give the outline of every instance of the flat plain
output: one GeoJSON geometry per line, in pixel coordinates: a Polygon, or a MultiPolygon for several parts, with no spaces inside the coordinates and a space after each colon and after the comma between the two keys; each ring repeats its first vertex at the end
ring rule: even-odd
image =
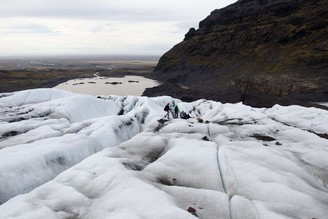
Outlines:
{"type": "Polygon", "coordinates": [[[93,57],[45,57],[23,58],[0,58],[0,92],[10,92],[28,89],[39,88],[50,88],[71,79],[93,77],[97,72],[97,75],[107,77],[123,77],[126,75],[140,75],[145,77],[152,72],[158,61],[158,57],[142,56],[129,57],[127,56],[98,56],[93,57]]]}

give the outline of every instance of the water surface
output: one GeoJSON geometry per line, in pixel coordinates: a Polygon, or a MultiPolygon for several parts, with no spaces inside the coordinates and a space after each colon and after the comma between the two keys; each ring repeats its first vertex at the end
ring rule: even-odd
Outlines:
{"type": "Polygon", "coordinates": [[[81,93],[88,94],[96,96],[97,95],[118,95],[122,96],[131,95],[139,96],[143,93],[146,88],[149,88],[160,85],[157,81],[140,76],[126,76],[122,78],[104,77],[99,77],[97,76],[93,78],[74,79],[58,85],[54,88],[70,91],[76,93],[81,93]]]}

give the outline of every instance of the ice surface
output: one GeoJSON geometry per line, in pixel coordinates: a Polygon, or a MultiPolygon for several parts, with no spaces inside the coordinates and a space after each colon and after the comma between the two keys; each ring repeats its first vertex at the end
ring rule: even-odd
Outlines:
{"type": "Polygon", "coordinates": [[[238,219],[265,218],[328,218],[328,112],[321,109],[293,106],[285,107],[277,105],[271,108],[254,108],[240,104],[223,104],[218,102],[203,100],[187,103],[166,96],[153,98],[129,96],[106,96],[96,97],[74,94],[54,89],[38,89],[0,95],[0,203],[0,219],[13,218],[141,218],[152,219],[157,218],[170,219],[197,218],[212,219],[217,218],[238,219]],[[168,101],[177,103],[180,109],[190,114],[192,118],[187,120],[179,119],[165,120],[163,108],[168,101]]]}
{"type": "Polygon", "coordinates": [[[0,105],[9,106],[20,106],[35,103],[45,102],[46,101],[56,99],[60,99],[71,95],[72,94],[66,91],[54,89],[33,89],[31,90],[27,90],[18,92],[10,93],[0,99],[0,105]]]}

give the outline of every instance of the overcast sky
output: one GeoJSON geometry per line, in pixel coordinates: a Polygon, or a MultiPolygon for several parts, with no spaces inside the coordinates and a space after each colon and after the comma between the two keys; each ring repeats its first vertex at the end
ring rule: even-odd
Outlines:
{"type": "Polygon", "coordinates": [[[105,55],[161,55],[183,39],[186,32],[192,27],[198,28],[198,23],[206,17],[212,10],[223,7],[232,3],[237,0],[1,0],[0,9],[0,56],[33,55],[90,55],[94,54],[105,55]]]}

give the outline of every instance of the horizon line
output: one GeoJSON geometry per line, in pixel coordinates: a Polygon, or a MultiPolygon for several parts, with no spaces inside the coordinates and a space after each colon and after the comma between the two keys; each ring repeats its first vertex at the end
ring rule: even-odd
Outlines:
{"type": "Polygon", "coordinates": [[[140,58],[138,57],[158,59],[163,55],[155,55],[135,54],[42,54],[44,55],[36,54],[31,54],[27,55],[0,55],[0,59],[11,59],[30,58],[97,58],[95,57],[102,58],[140,58]]]}

